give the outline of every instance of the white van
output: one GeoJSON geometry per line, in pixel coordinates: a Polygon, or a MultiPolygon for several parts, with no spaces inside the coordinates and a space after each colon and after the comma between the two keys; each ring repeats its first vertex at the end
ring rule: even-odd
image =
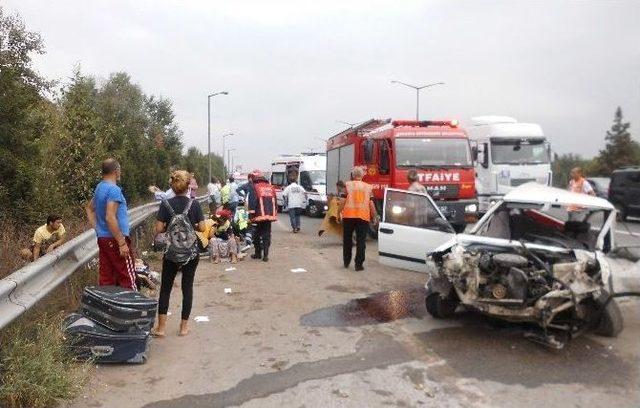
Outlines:
{"type": "Polygon", "coordinates": [[[283,210],[284,204],[284,200],[282,192],[288,184],[288,175],[293,171],[298,172],[298,184],[304,188],[307,193],[307,214],[311,216],[322,216],[327,209],[326,182],[326,157],[324,153],[302,153],[298,155],[283,155],[274,160],[271,167],[271,183],[276,188],[277,196],[277,203],[279,208],[283,210]]]}
{"type": "Polygon", "coordinates": [[[470,139],[475,159],[476,176],[476,187],[479,204],[479,212],[484,213],[488,210],[492,202],[498,201],[513,188],[532,181],[550,186],[552,182],[551,155],[550,145],[539,125],[531,123],[520,123],[514,118],[502,116],[483,116],[471,118],[471,125],[466,128],[470,139]]]}

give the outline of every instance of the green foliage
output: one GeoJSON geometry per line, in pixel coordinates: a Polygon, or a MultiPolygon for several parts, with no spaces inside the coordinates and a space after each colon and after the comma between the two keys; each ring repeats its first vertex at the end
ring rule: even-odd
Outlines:
{"type": "Polygon", "coordinates": [[[552,166],[553,178],[553,185],[560,188],[565,188],[568,186],[570,170],[575,167],[582,167],[587,162],[580,155],[569,153],[570,154],[555,155],[552,166]]]}
{"type": "Polygon", "coordinates": [[[14,16],[6,16],[0,7],[0,91],[0,154],[0,204],[3,208],[12,207],[23,209],[33,197],[34,181],[39,170],[40,160],[39,142],[46,134],[48,130],[44,112],[46,103],[40,95],[51,86],[32,69],[31,54],[41,54],[45,51],[39,34],[28,31],[20,19],[14,16]]]}
{"type": "MultiPolygon", "coordinates": [[[[78,207],[90,197],[99,178],[99,165],[106,157],[116,157],[123,167],[122,187],[127,198],[133,202],[149,199],[147,188],[150,184],[166,187],[170,168],[185,168],[196,173],[200,185],[206,184],[208,166],[206,156],[193,147],[183,156],[182,132],[176,124],[171,100],[148,95],[124,72],[113,73],[106,81],[102,82],[76,68],[70,82],[62,88],[55,102],[42,96],[50,91],[52,84],[39,76],[32,68],[31,55],[45,52],[39,34],[28,31],[17,16],[5,16],[0,7],[0,121],[0,204],[7,215],[22,222],[39,224],[49,211],[62,214],[79,213],[78,207]]],[[[222,159],[213,155],[214,173],[222,174],[222,159]]]]}
{"type": "Polygon", "coordinates": [[[619,107],[615,110],[614,122],[610,130],[607,131],[605,139],[606,143],[605,147],[596,158],[598,174],[608,175],[615,169],[627,166],[640,164],[640,144],[632,139],[629,131],[630,123],[623,121],[623,116],[621,108],[619,107]]]}
{"type": "Polygon", "coordinates": [[[76,394],[88,376],[88,366],[84,364],[76,364],[67,352],[63,335],[59,328],[62,321],[62,314],[53,315],[44,313],[40,315],[32,325],[21,322],[13,324],[10,328],[3,332],[2,345],[0,352],[0,406],[8,408],[45,408],[55,406],[60,399],[69,398],[76,394]]]}

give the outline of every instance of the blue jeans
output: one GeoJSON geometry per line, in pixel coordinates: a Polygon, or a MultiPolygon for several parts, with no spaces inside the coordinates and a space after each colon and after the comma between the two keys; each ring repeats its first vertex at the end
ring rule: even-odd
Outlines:
{"type": "Polygon", "coordinates": [[[296,230],[300,228],[300,217],[302,213],[303,209],[301,208],[289,208],[288,212],[292,229],[296,230]]]}

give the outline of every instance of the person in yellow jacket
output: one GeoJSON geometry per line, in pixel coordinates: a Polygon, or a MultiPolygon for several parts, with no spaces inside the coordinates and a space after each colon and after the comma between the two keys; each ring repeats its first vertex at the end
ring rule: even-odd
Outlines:
{"type": "Polygon", "coordinates": [[[369,228],[369,223],[377,218],[375,207],[372,200],[372,186],[362,181],[364,174],[364,170],[360,167],[355,167],[352,171],[352,180],[345,183],[347,196],[345,200],[341,203],[339,212],[343,226],[343,261],[345,269],[349,267],[352,259],[353,235],[355,231],[356,237],[355,271],[360,271],[364,270],[364,265],[366,246],[366,238],[369,228]]]}

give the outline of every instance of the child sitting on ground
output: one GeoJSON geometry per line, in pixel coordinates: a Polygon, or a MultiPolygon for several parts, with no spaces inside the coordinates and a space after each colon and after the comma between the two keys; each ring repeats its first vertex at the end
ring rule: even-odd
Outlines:
{"type": "Polygon", "coordinates": [[[224,209],[218,211],[213,219],[214,223],[212,231],[214,236],[210,239],[209,248],[212,263],[219,263],[221,258],[229,256],[231,263],[237,263],[238,259],[238,246],[231,225],[231,211],[224,209]]]}

